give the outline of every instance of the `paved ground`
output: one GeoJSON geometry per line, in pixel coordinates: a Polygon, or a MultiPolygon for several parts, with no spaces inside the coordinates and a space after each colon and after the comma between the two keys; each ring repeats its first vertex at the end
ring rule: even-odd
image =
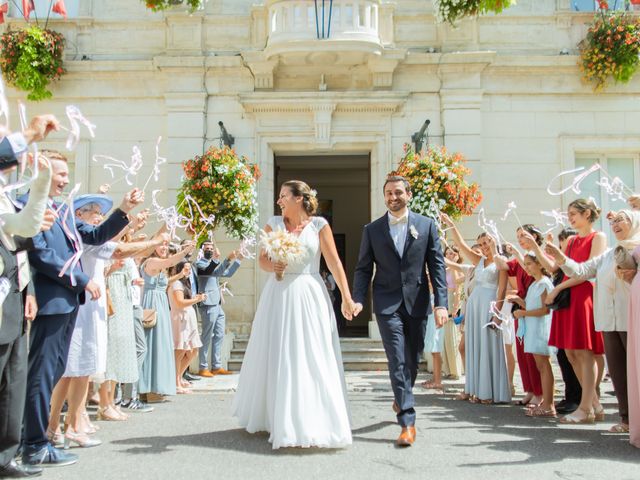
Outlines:
{"type": "MultiPolygon", "coordinates": [[[[521,407],[476,405],[452,400],[461,383],[450,383],[446,393],[420,391],[417,396],[418,438],[416,445],[408,449],[397,449],[393,442],[399,431],[390,407],[392,399],[385,374],[373,372],[352,373],[348,374],[353,422],[354,444],[345,450],[295,449],[272,450],[265,434],[251,435],[238,428],[230,413],[235,377],[217,378],[202,387],[199,393],[176,397],[147,414],[137,414],[125,423],[101,422],[99,436],[105,443],[101,447],[72,450],[80,455],[80,462],[74,466],[47,470],[44,478],[55,479],[137,478],[142,479],[317,479],[387,479],[397,477],[423,479],[490,479],[505,478],[541,480],[555,478],[563,479],[636,480],[640,478],[640,450],[630,447],[626,436],[607,434],[606,429],[616,420],[612,396],[604,395],[607,406],[607,422],[593,426],[559,426],[553,421],[526,418],[521,407]]],[[[610,384],[604,384],[604,391],[610,390],[610,384]]]]}

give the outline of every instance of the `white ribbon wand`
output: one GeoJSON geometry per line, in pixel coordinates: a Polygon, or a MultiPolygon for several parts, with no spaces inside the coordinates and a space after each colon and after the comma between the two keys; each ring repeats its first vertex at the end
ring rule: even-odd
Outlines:
{"type": "Polygon", "coordinates": [[[142,189],[143,193],[151,180],[153,177],[156,183],[159,179],[160,170],[159,166],[167,162],[167,158],[159,156],[159,145],[163,137],[159,136],[155,148],[156,157],[151,175],[149,176],[142,189]]]}

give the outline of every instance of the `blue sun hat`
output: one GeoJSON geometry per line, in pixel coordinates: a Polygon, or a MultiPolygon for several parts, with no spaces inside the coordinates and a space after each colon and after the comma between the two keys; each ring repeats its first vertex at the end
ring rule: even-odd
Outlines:
{"type": "Polygon", "coordinates": [[[102,194],[84,194],[77,196],[74,200],[74,211],[79,209],[89,204],[93,203],[98,204],[102,215],[106,215],[110,211],[113,206],[113,200],[106,195],[102,194]]]}

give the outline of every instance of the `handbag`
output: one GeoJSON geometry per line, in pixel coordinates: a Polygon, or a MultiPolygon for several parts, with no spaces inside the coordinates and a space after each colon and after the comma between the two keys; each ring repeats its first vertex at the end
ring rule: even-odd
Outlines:
{"type": "Polygon", "coordinates": [[[157,320],[157,313],[155,309],[143,309],[143,318],[142,322],[145,329],[149,329],[155,327],[157,320]]]}
{"type": "MultiPolygon", "coordinates": [[[[565,288],[557,295],[552,303],[547,305],[551,310],[559,310],[564,309],[569,307],[570,303],[570,296],[571,288],[565,288]]],[[[554,287],[560,285],[563,281],[565,274],[560,268],[555,273],[553,279],[553,283],[554,287]]],[[[573,246],[575,239],[572,239],[567,252],[567,257],[570,257],[570,252],[573,246]]]]}

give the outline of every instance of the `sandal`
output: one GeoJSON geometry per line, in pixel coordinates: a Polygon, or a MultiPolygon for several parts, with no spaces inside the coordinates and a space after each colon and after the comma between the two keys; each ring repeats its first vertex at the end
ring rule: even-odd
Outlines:
{"type": "Polygon", "coordinates": [[[190,389],[179,387],[176,388],[176,393],[179,394],[191,394],[193,393],[190,389]]]}
{"type": "Polygon", "coordinates": [[[428,389],[444,390],[444,386],[440,383],[436,383],[432,381],[426,381],[421,383],[421,387],[428,389]]]}
{"type": "Polygon", "coordinates": [[[629,424],[620,423],[611,427],[608,431],[611,433],[629,433],[629,424]]]}
{"type": "Polygon", "coordinates": [[[605,412],[604,407],[601,406],[599,410],[595,411],[594,412],[594,420],[597,422],[601,422],[605,420],[605,412]]]}
{"type": "Polygon", "coordinates": [[[463,392],[459,392],[454,398],[454,400],[459,401],[471,401],[471,396],[468,394],[463,392]]]}
{"type": "Polygon", "coordinates": [[[592,411],[586,412],[586,417],[582,418],[576,417],[575,413],[579,411],[577,410],[573,413],[560,418],[559,423],[564,424],[573,424],[571,425],[580,424],[591,424],[595,423],[595,416],[592,411]]]}
{"type": "Polygon", "coordinates": [[[529,417],[542,417],[557,418],[557,414],[555,408],[544,409],[541,405],[527,411],[525,415],[529,417]]]}

